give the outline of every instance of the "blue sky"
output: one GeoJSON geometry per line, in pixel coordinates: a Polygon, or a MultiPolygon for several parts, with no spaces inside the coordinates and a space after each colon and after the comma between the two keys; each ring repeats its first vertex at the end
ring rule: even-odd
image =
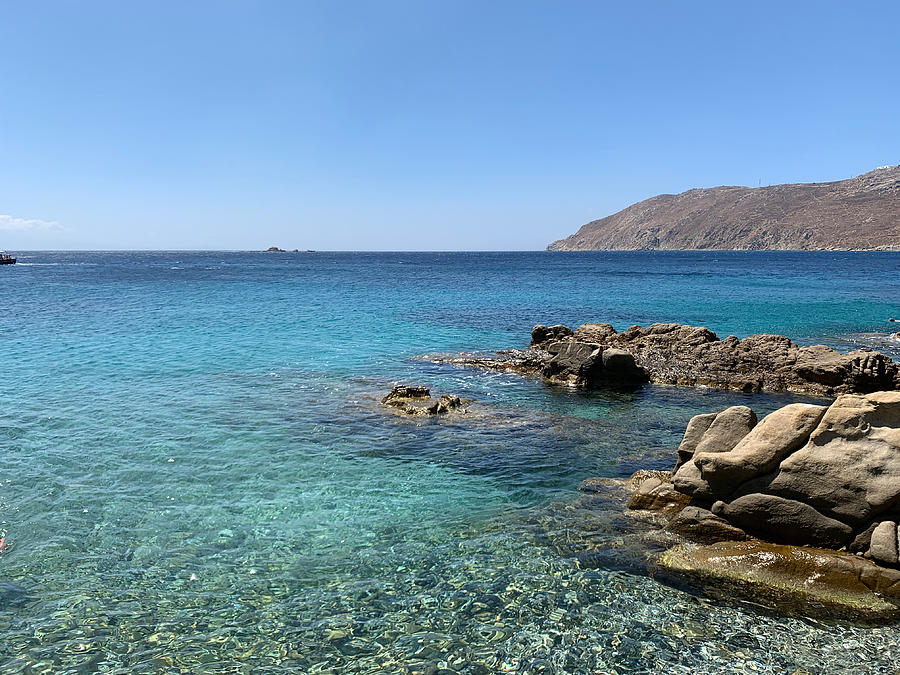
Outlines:
{"type": "Polygon", "coordinates": [[[1,2],[0,16],[0,248],[258,249],[273,245],[324,250],[535,250],[591,221],[658,193],[723,184],[748,185],[842,179],[900,159],[900,2],[556,2],[508,1],[220,2],[1,2]]]}

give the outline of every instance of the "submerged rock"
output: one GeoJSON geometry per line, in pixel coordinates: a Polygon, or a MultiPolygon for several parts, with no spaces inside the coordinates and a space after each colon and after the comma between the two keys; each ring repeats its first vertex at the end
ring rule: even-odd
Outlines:
{"type": "Polygon", "coordinates": [[[666,551],[658,561],[661,572],[689,578],[706,586],[711,585],[754,601],[776,606],[784,610],[805,615],[816,609],[826,610],[829,615],[859,620],[864,619],[882,621],[900,618],[900,571],[880,567],[869,561],[851,554],[821,549],[778,545],[756,540],[742,542],[721,542],[701,547],[682,545],[666,551]]]}
{"type": "Polygon", "coordinates": [[[695,541],[710,543],[722,541],[740,541],[748,538],[747,534],[742,530],[726,520],[703,508],[689,505],[680,510],[668,524],[667,529],[695,541]]]}
{"type": "Polygon", "coordinates": [[[452,412],[467,413],[464,402],[458,395],[444,394],[437,398],[432,398],[429,387],[414,385],[397,385],[381,400],[382,404],[396,409],[408,415],[428,416],[443,415],[452,412]]]}
{"type": "Polygon", "coordinates": [[[676,513],[684,508],[690,502],[690,497],[675,490],[671,482],[664,481],[656,477],[651,477],[644,481],[632,495],[628,503],[628,508],[635,510],[651,510],[666,513],[676,513]]]}
{"type": "Polygon", "coordinates": [[[500,372],[514,373],[528,377],[538,377],[553,357],[550,353],[543,349],[529,348],[521,349],[502,350],[495,352],[479,352],[452,354],[427,354],[415,358],[430,362],[500,372]]]}

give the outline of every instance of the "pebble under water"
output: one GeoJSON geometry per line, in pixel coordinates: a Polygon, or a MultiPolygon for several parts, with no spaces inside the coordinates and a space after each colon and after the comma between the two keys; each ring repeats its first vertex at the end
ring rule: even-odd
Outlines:
{"type": "Polygon", "coordinates": [[[900,253],[596,253],[455,254],[19,253],[19,264],[1,270],[3,376],[0,380],[0,530],[8,545],[0,555],[0,672],[23,673],[893,673],[900,672],[900,627],[865,626],[819,617],[790,618],[756,606],[666,585],[647,572],[646,551],[632,547],[633,522],[601,497],[587,499],[574,489],[587,476],[626,477],[639,468],[668,468],[690,416],[741,403],[761,415],[800,397],[649,386],[633,393],[583,393],[549,388],[513,375],[464,370],[413,359],[421,353],[523,346],[534,323],[609,321],[619,329],[663,320],[707,326],[722,336],[777,331],[805,344],[823,342],[847,351],[863,343],[900,356],[886,336],[900,310],[900,253]],[[408,419],[384,410],[377,401],[395,382],[420,383],[476,400],[477,414],[457,420],[408,419]],[[590,566],[579,554],[597,548],[590,566]]]}

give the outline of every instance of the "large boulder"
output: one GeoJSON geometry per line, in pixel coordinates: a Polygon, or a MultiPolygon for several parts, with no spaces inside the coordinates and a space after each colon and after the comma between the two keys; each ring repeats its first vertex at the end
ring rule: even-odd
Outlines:
{"type": "Polygon", "coordinates": [[[739,596],[804,616],[821,613],[830,618],[837,616],[857,620],[889,621],[900,618],[900,571],[881,567],[853,554],[813,548],[778,545],[756,540],[741,542],[721,542],[701,547],[682,545],[669,550],[660,559],[660,575],[686,577],[701,584],[704,588],[725,591],[729,597],[739,596]]]}
{"type": "Polygon", "coordinates": [[[709,413],[694,416],[689,422],[682,440],[678,448],[678,460],[674,469],[675,473],[686,462],[692,459],[698,445],[716,417],[717,413],[709,413]]]}
{"type": "Polygon", "coordinates": [[[743,496],[729,503],[717,502],[713,505],[712,511],[743,530],[776,543],[799,545],[811,545],[838,549],[849,543],[853,533],[852,528],[843,522],[827,517],[808,504],[772,495],[762,494],[753,494],[743,496]]]}
{"type": "Polygon", "coordinates": [[[871,534],[870,547],[868,552],[870,557],[874,560],[880,563],[890,565],[896,565],[898,562],[898,533],[897,524],[893,521],[883,521],[876,526],[871,534]]]}
{"type": "Polygon", "coordinates": [[[588,384],[599,385],[607,385],[631,387],[646,383],[648,379],[646,372],[636,365],[634,356],[623,350],[612,348],[605,348],[602,353],[603,370],[599,373],[599,378],[588,384]]]}
{"type": "Polygon", "coordinates": [[[568,340],[547,345],[547,351],[554,355],[543,369],[543,377],[549,382],[590,389],[604,386],[623,387],[639,386],[647,381],[647,375],[636,365],[633,355],[621,350],[605,348],[595,343],[568,340]]]}
{"type": "Polygon", "coordinates": [[[696,463],[693,458],[714,453],[728,453],[753,429],[757,420],[755,413],[747,406],[733,406],[719,413],[711,420],[694,418],[689,425],[679,450],[679,459],[681,463],[673,477],[673,482],[677,490],[702,500],[712,500],[717,497],[701,473],[700,467],[696,463]],[[692,459],[686,459],[692,445],[693,446],[692,459]],[[681,462],[682,455],[686,461],[681,462]],[[699,433],[706,425],[706,429],[699,433]]]}
{"type": "Polygon", "coordinates": [[[855,526],[861,526],[900,503],[900,392],[878,392],[867,395],[845,395],[838,398],[828,409],[805,445],[782,461],[776,474],[765,488],[767,493],[808,503],[823,514],[855,526]]]}
{"type": "Polygon", "coordinates": [[[543,373],[544,378],[557,383],[568,384],[575,386],[586,386],[587,382],[593,380],[596,372],[602,371],[602,349],[598,344],[574,341],[553,343],[548,350],[555,355],[545,367],[543,373]]]}
{"type": "Polygon", "coordinates": [[[617,334],[617,332],[610,323],[587,323],[578,327],[573,334],[576,340],[601,344],[605,343],[608,339],[617,334]]]}
{"type": "Polygon", "coordinates": [[[703,479],[710,487],[711,492],[721,498],[732,494],[739,486],[752,478],[774,471],[784,459],[803,446],[825,413],[827,406],[803,404],[790,404],[768,415],[728,451],[701,451],[694,454],[693,459],[703,479]]]}
{"type": "Polygon", "coordinates": [[[573,335],[573,331],[568,327],[560,324],[551,326],[539,324],[532,329],[531,342],[531,347],[543,347],[551,343],[559,341],[573,335]]]}

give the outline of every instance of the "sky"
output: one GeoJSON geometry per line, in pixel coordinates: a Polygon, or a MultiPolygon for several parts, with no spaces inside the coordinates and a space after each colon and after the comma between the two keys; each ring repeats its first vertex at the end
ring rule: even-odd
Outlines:
{"type": "Polygon", "coordinates": [[[271,246],[323,250],[537,250],[589,222],[659,193],[676,193],[695,187],[840,180],[900,160],[900,2],[772,2],[452,0],[132,2],[0,0],[0,249],[259,249],[271,246]]]}

